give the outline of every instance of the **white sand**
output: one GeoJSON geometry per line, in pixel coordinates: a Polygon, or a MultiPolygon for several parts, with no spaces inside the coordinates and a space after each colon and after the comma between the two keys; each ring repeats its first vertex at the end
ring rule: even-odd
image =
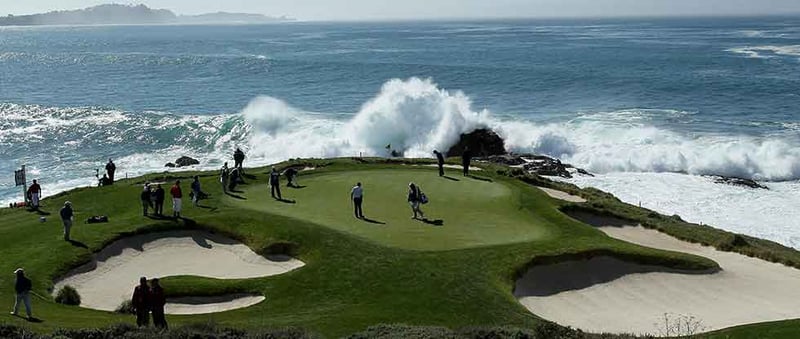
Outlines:
{"type": "MultiPolygon", "coordinates": [[[[81,296],[83,307],[100,310],[113,311],[124,301],[130,298],[135,287],[142,276],[149,278],[185,275],[224,279],[242,279],[268,276],[280,274],[296,269],[304,265],[301,261],[285,256],[275,256],[268,259],[258,255],[245,245],[228,238],[200,231],[179,231],[135,236],[117,241],[95,254],[91,262],[70,272],[65,279],[56,282],[54,293],[66,284],[76,288],[81,296]]],[[[250,299],[235,301],[219,302],[215,312],[254,304],[254,299],[250,299]]],[[[198,312],[205,313],[214,308],[208,305],[194,305],[198,312]]],[[[192,305],[184,305],[179,308],[183,315],[191,313],[192,305]]]]}
{"type": "Polygon", "coordinates": [[[571,202],[582,203],[587,201],[581,197],[569,194],[563,191],[553,189],[544,187],[535,186],[544,192],[552,198],[566,201],[571,202]]]}
{"type": "Polygon", "coordinates": [[[691,324],[697,327],[694,332],[709,331],[744,324],[800,318],[800,270],[734,253],[718,251],[713,248],[681,241],[660,232],[639,227],[626,226],[622,227],[600,227],[602,231],[615,238],[649,247],[689,253],[710,258],[723,267],[721,272],[704,274],[684,274],[655,267],[627,263],[606,257],[583,261],[576,261],[532,269],[518,282],[515,292],[521,303],[532,312],[546,319],[587,331],[663,335],[687,334],[685,329],[677,330],[670,326],[691,324]],[[666,313],[669,318],[668,325],[663,321],[666,313]]]}
{"type": "Polygon", "coordinates": [[[165,307],[165,313],[177,315],[200,314],[216,313],[226,310],[230,310],[248,307],[259,303],[267,299],[262,296],[241,294],[243,295],[231,295],[215,297],[193,297],[173,298],[169,299],[165,307]]]}

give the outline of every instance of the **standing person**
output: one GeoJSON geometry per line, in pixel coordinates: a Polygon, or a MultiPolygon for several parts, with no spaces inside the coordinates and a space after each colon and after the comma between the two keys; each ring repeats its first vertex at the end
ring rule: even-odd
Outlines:
{"type": "Polygon", "coordinates": [[[154,211],[156,215],[161,216],[163,216],[163,208],[165,197],[165,192],[160,183],[159,185],[158,183],[157,188],[154,192],[155,211],[154,211]]]}
{"type": "Polygon", "coordinates": [[[362,207],[363,197],[363,189],[362,185],[359,181],[351,190],[351,199],[354,205],[354,213],[356,218],[360,219],[364,219],[362,207]]]}
{"type": "Polygon", "coordinates": [[[176,180],[175,184],[172,186],[170,191],[171,193],[173,205],[173,218],[180,218],[181,209],[182,205],[182,191],[180,185],[180,180],[176,180]]]}
{"type": "Polygon", "coordinates": [[[150,196],[150,190],[149,183],[147,186],[146,184],[140,194],[140,199],[142,204],[143,212],[143,216],[147,216],[148,214],[148,208],[151,207],[152,201],[151,203],[150,196]]]}
{"type": "Polygon", "coordinates": [[[420,209],[421,201],[421,193],[419,187],[413,183],[409,183],[408,197],[408,201],[412,209],[413,215],[412,219],[418,219],[418,215],[424,218],[424,212],[420,209]]]}
{"type": "Polygon", "coordinates": [[[229,177],[230,175],[229,171],[228,164],[226,161],[223,166],[220,170],[220,182],[222,186],[222,189],[223,193],[227,193],[227,189],[229,177]]]}
{"type": "Polygon", "coordinates": [[[32,284],[31,280],[24,276],[24,272],[22,268],[19,268],[14,271],[16,277],[15,284],[16,299],[11,314],[15,316],[18,314],[19,307],[21,303],[25,305],[27,317],[29,320],[33,319],[31,306],[30,295],[32,288],[32,284]]]}
{"type": "Polygon", "coordinates": [[[112,160],[112,159],[109,158],[109,160],[105,167],[108,177],[110,184],[113,184],[115,176],[116,167],[112,160]]]}
{"type": "Polygon", "coordinates": [[[200,199],[200,196],[201,190],[199,178],[198,176],[194,176],[193,181],[191,184],[191,188],[193,196],[192,197],[192,201],[194,206],[198,206],[198,203],[200,199]]]}
{"type": "Polygon", "coordinates": [[[131,302],[133,308],[136,315],[137,326],[141,327],[145,327],[149,325],[150,299],[150,290],[147,284],[147,279],[141,276],[139,285],[135,287],[131,302]]]}
{"type": "Polygon", "coordinates": [[[280,174],[274,166],[270,174],[270,181],[269,179],[271,190],[271,195],[274,199],[281,200],[283,200],[282,199],[279,182],[280,176],[280,174]]]}
{"type": "Polygon", "coordinates": [[[472,152],[470,151],[468,147],[465,147],[463,153],[462,152],[462,157],[463,175],[465,176],[469,176],[469,169],[472,156],[472,152]]]}
{"type": "Polygon", "coordinates": [[[243,173],[243,162],[245,158],[245,154],[244,153],[238,146],[234,153],[234,159],[235,163],[234,168],[235,168],[239,169],[240,173],[243,173]]]}
{"type": "Polygon", "coordinates": [[[432,151],[435,155],[437,159],[438,168],[439,174],[440,177],[444,176],[444,163],[445,161],[443,156],[442,153],[437,150],[432,151]]]}
{"type": "Polygon", "coordinates": [[[154,326],[160,329],[167,329],[168,327],[165,317],[164,307],[166,303],[166,299],[163,288],[160,285],[158,277],[151,279],[150,299],[150,303],[152,314],[154,326]]]}
{"type": "Polygon", "coordinates": [[[296,181],[296,177],[298,173],[297,169],[293,168],[295,167],[291,167],[284,171],[284,175],[286,176],[288,183],[287,182],[287,187],[299,187],[299,186],[296,181]]]}
{"type": "Polygon", "coordinates": [[[30,198],[31,205],[33,209],[38,209],[39,207],[39,202],[41,195],[41,188],[37,181],[37,180],[34,179],[32,185],[29,187],[27,192],[30,198]]]}
{"type": "Polygon", "coordinates": [[[66,201],[60,211],[60,215],[63,223],[64,231],[63,237],[65,241],[70,241],[70,233],[73,222],[74,212],[73,214],[72,206],[70,201],[66,201]]]}

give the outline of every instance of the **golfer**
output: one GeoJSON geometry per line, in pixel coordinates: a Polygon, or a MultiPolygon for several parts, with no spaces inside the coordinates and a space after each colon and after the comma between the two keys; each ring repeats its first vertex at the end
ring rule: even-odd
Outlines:
{"type": "Polygon", "coordinates": [[[32,319],[31,303],[30,298],[30,293],[32,289],[32,284],[31,280],[24,276],[24,272],[22,268],[18,268],[13,272],[16,276],[15,285],[16,298],[11,315],[17,316],[20,304],[23,303],[26,309],[27,319],[32,319]]]}
{"type": "Polygon", "coordinates": [[[175,184],[171,187],[170,192],[172,197],[173,207],[173,218],[180,218],[181,209],[182,205],[182,191],[180,185],[180,180],[176,180],[175,184]]]}
{"type": "Polygon", "coordinates": [[[424,212],[420,209],[421,201],[421,193],[419,187],[413,183],[409,183],[408,197],[408,201],[412,209],[413,214],[412,219],[417,219],[420,217],[424,218],[424,212]]]}
{"type": "Polygon", "coordinates": [[[70,233],[73,222],[74,212],[73,214],[72,206],[70,201],[66,201],[60,211],[60,215],[63,223],[64,231],[63,237],[65,241],[70,241],[70,233]]]}
{"type": "Polygon", "coordinates": [[[350,196],[354,206],[354,213],[356,218],[360,219],[364,219],[362,207],[363,197],[363,189],[362,185],[359,181],[351,190],[350,196]]]}

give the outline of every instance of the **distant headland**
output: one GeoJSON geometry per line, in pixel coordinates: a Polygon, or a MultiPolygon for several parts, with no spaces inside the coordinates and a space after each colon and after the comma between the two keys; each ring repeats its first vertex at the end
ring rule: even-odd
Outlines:
{"type": "Polygon", "coordinates": [[[0,17],[0,26],[64,25],[106,25],[129,24],[231,24],[235,23],[244,24],[253,24],[291,21],[295,20],[284,16],[278,17],[273,17],[257,14],[220,12],[197,15],[177,15],[172,11],[164,9],[152,9],[144,5],[105,4],[87,8],[75,10],[55,11],[40,14],[22,15],[17,16],[11,15],[0,17]]]}

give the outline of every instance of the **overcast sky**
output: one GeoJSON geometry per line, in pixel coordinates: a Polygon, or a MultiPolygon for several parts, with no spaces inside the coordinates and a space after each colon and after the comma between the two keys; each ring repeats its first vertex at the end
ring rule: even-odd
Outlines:
{"type": "Polygon", "coordinates": [[[224,0],[143,0],[139,1],[121,0],[0,0],[0,15],[11,14],[28,14],[65,9],[76,9],[105,3],[144,4],[150,7],[169,9],[179,14],[194,14],[220,11],[258,13],[275,16],[285,15],[303,20],[365,20],[398,19],[467,18],[534,17],[575,17],[728,15],[796,14],[800,13],[800,0],[224,0]]]}

